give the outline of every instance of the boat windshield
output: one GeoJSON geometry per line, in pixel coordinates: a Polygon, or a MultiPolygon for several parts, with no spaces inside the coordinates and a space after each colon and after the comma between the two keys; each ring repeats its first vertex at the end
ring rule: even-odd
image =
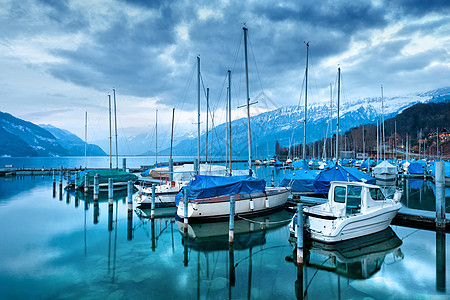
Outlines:
{"type": "Polygon", "coordinates": [[[376,201],[384,201],[385,199],[385,197],[380,188],[370,188],[369,191],[372,199],[376,201]]]}

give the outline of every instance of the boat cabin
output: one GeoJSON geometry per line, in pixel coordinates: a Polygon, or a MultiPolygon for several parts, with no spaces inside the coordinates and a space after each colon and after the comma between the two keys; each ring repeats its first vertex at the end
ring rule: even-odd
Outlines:
{"type": "Polygon", "coordinates": [[[376,208],[385,203],[386,199],[380,187],[360,182],[346,182],[337,181],[331,182],[331,186],[328,195],[328,199],[327,203],[320,205],[322,213],[325,212],[329,212],[331,216],[338,217],[360,213],[365,213],[369,211],[373,208],[376,208]]]}

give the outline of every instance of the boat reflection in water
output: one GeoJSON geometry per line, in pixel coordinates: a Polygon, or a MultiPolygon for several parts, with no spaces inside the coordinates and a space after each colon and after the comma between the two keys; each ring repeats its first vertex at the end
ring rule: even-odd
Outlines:
{"type": "Polygon", "coordinates": [[[386,230],[367,236],[334,244],[327,244],[315,241],[312,241],[309,257],[307,257],[307,266],[322,270],[330,271],[348,278],[357,279],[367,279],[380,270],[381,266],[385,259],[386,255],[393,253],[396,259],[400,258],[404,259],[400,247],[403,243],[389,226],[386,230]],[[324,263],[324,257],[330,258],[324,263]]]}
{"type": "MultiPolygon", "coordinates": [[[[234,237],[233,246],[234,250],[241,250],[256,246],[266,244],[265,235],[266,231],[284,226],[290,222],[290,214],[285,210],[271,214],[247,219],[236,217],[234,224],[234,237]]],[[[229,221],[222,221],[220,222],[198,223],[188,224],[187,239],[182,242],[186,242],[188,247],[200,251],[206,251],[229,250],[229,221]]],[[[177,222],[180,233],[184,234],[184,225],[182,219],[177,222]]]]}
{"type": "Polygon", "coordinates": [[[247,219],[235,218],[234,229],[234,239],[232,244],[229,243],[229,221],[202,223],[189,224],[186,233],[182,220],[177,222],[179,230],[182,236],[182,243],[184,247],[184,266],[189,268],[188,264],[195,268],[195,260],[197,263],[197,297],[200,298],[201,290],[222,290],[228,294],[228,298],[245,298],[250,299],[252,295],[252,281],[259,282],[265,274],[253,271],[254,259],[258,261],[272,257],[272,247],[264,248],[266,241],[266,234],[270,231],[280,230],[288,224],[292,216],[285,209],[272,214],[247,219]],[[224,269],[225,264],[228,268],[224,269]]]}
{"type": "MultiPolygon", "coordinates": [[[[394,261],[402,260],[404,256],[400,248],[402,242],[391,228],[391,227],[377,233],[333,244],[324,243],[313,240],[306,244],[304,250],[304,263],[308,269],[311,268],[317,271],[323,271],[335,273],[337,275],[337,288],[339,295],[341,283],[340,277],[359,280],[368,279],[378,272],[385,261],[386,256],[392,254],[394,261]]],[[[295,284],[295,290],[298,297],[307,293],[307,289],[303,291],[303,286],[309,287],[316,274],[310,279],[306,278],[306,269],[300,266],[295,284]]],[[[292,257],[296,257],[297,249],[294,249],[293,256],[286,257],[287,261],[296,262],[292,257]]],[[[295,238],[291,238],[291,244],[295,244],[295,238]]]]}

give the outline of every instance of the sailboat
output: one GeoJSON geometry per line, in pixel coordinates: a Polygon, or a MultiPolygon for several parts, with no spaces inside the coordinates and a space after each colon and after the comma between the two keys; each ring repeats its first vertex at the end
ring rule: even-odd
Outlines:
{"type": "MultiPolygon", "coordinates": [[[[252,150],[251,137],[250,114],[250,103],[248,80],[247,45],[247,28],[243,27],[245,59],[246,81],[247,120],[248,130],[248,160],[249,172],[247,176],[232,176],[226,177],[197,175],[191,180],[187,186],[183,188],[176,197],[177,213],[179,217],[183,218],[186,210],[189,219],[199,219],[210,218],[215,219],[228,217],[230,212],[230,197],[234,196],[236,201],[235,208],[235,213],[239,215],[252,215],[266,213],[272,210],[280,208],[286,204],[290,189],[289,187],[266,187],[266,181],[261,179],[256,179],[252,177],[252,150]],[[188,202],[186,207],[184,203],[184,190],[187,189],[188,202]]],[[[229,94],[229,103],[231,100],[231,72],[228,70],[229,94]]],[[[229,104],[229,117],[231,108],[229,104]]],[[[228,121],[231,122],[230,116],[228,121]]]]}
{"type": "MultiPolygon", "coordinates": [[[[126,189],[128,180],[134,182],[139,178],[134,174],[118,169],[118,155],[117,132],[117,121],[115,116],[115,123],[116,161],[116,167],[114,170],[112,167],[112,134],[111,130],[112,126],[111,115],[111,95],[108,95],[109,105],[109,126],[110,138],[109,136],[110,144],[110,158],[109,169],[97,170],[85,170],[79,173],[79,176],[77,180],[77,184],[79,187],[83,187],[86,185],[90,188],[94,188],[94,178],[97,174],[99,181],[99,190],[108,190],[108,182],[109,178],[113,178],[113,189],[126,189]],[[86,174],[87,176],[87,183],[86,180],[86,174]]],[[[115,93],[115,89],[113,89],[114,95],[114,113],[116,116],[115,93]]],[[[71,178],[75,182],[76,178],[74,174],[71,178]]]]}

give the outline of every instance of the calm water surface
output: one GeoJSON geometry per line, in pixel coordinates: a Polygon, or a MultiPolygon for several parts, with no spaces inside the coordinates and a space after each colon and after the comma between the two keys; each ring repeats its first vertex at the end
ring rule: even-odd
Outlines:
{"type": "MultiPolygon", "coordinates": [[[[174,217],[174,210],[157,210],[158,219],[153,223],[145,216],[150,212],[134,208],[129,219],[125,195],[116,193],[111,211],[106,199],[101,198],[97,207],[89,197],[56,189],[54,194],[50,177],[28,177],[19,178],[0,178],[0,283],[0,299],[45,299],[49,298],[90,299],[109,298],[170,299],[294,299],[303,295],[307,299],[448,299],[450,279],[447,250],[450,245],[450,237],[446,234],[397,226],[356,246],[351,243],[331,247],[316,242],[305,249],[305,264],[300,274],[292,260],[294,248],[289,241],[289,229],[284,221],[291,217],[285,210],[252,221],[236,220],[236,238],[233,249],[228,249],[227,222],[191,224],[187,237],[182,234],[174,217]]],[[[422,196],[413,189],[407,198],[410,203],[430,203],[435,201],[426,182],[421,186],[422,196]]],[[[271,178],[271,168],[265,168],[265,176],[271,178]]]]}

